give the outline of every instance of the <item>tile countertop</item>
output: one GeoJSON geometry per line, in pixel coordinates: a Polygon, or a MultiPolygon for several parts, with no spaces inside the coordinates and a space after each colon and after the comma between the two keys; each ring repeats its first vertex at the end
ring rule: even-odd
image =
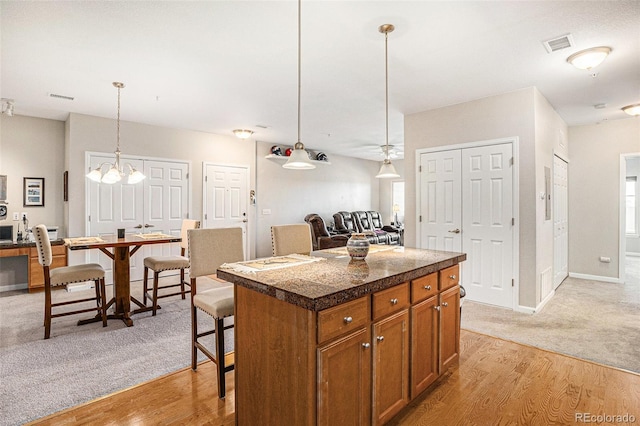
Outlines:
{"type": "MultiPolygon", "coordinates": [[[[36,243],[31,241],[21,241],[19,242],[12,242],[0,243],[0,249],[25,248],[32,247],[36,247],[36,243]]],[[[51,240],[50,242],[52,246],[56,245],[60,245],[64,244],[64,240],[61,238],[55,240],[51,240]]]]}
{"type": "Polygon", "coordinates": [[[323,310],[431,273],[456,264],[467,259],[465,253],[459,253],[398,247],[392,250],[369,253],[364,261],[351,262],[349,256],[330,254],[331,249],[313,252],[312,256],[326,258],[326,261],[313,262],[287,268],[268,270],[251,273],[238,272],[228,269],[218,269],[217,276],[222,279],[313,311],[323,310]]]}

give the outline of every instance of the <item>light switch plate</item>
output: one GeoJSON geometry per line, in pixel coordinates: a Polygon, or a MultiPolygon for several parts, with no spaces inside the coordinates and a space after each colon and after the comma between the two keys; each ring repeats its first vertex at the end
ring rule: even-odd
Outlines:
{"type": "Polygon", "coordinates": [[[19,212],[14,212],[13,215],[13,219],[14,221],[18,221],[20,220],[20,216],[19,212]]]}

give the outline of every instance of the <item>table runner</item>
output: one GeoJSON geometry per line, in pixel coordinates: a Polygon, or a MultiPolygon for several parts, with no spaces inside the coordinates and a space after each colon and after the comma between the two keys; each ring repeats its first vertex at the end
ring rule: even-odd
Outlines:
{"type": "Polygon", "coordinates": [[[236,272],[247,273],[255,273],[261,271],[271,270],[291,267],[314,262],[326,260],[324,258],[314,257],[306,255],[296,254],[289,255],[273,257],[240,262],[232,263],[226,263],[220,266],[220,269],[229,269],[236,272]]]}

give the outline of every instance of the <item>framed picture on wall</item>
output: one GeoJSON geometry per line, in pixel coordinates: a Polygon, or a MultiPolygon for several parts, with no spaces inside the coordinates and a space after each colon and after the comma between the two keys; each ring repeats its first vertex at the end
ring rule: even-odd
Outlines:
{"type": "Polygon", "coordinates": [[[44,206],[45,196],[45,178],[23,177],[23,207],[38,206],[44,206]]]}

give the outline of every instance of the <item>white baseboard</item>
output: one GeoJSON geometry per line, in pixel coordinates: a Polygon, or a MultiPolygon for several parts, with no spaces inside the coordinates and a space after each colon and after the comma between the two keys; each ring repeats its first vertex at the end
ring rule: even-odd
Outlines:
{"type": "Polygon", "coordinates": [[[536,312],[540,312],[544,306],[548,303],[555,294],[555,290],[553,288],[546,297],[536,306],[535,311],[536,312]]]}
{"type": "Polygon", "coordinates": [[[531,307],[519,305],[517,305],[514,309],[514,311],[522,313],[530,314],[534,314],[536,311],[536,309],[531,307]]]}
{"type": "Polygon", "coordinates": [[[0,292],[2,292],[18,290],[28,289],[28,284],[26,283],[21,283],[23,284],[18,284],[6,285],[0,286],[0,292]]]}
{"type": "Polygon", "coordinates": [[[638,252],[628,252],[628,250],[625,254],[626,256],[635,257],[640,257],[640,253],[638,252]]]}
{"type": "Polygon", "coordinates": [[[583,274],[570,272],[569,277],[588,280],[613,283],[620,284],[621,282],[619,278],[615,277],[596,276],[596,275],[583,274]]]}

